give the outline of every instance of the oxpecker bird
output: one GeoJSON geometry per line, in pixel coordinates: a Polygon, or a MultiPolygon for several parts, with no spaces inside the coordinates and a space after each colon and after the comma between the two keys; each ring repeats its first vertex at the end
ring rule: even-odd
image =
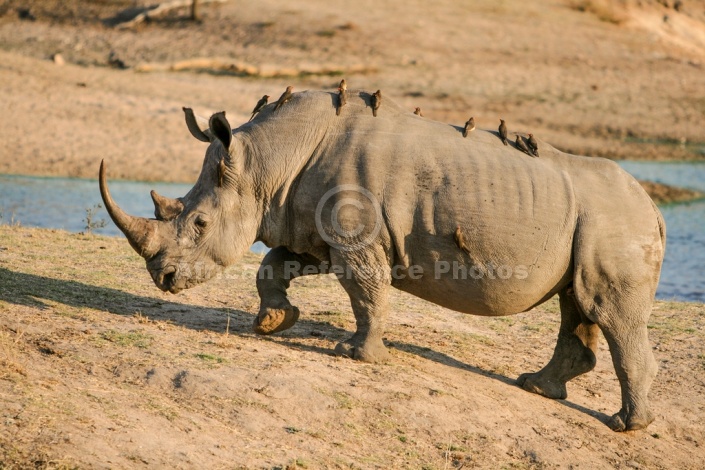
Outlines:
{"type": "Polygon", "coordinates": [[[469,133],[473,131],[475,128],[475,124],[474,117],[469,117],[471,118],[467,121],[466,121],[463,132],[463,137],[467,137],[469,133]]]}
{"type": "Polygon", "coordinates": [[[518,149],[527,154],[531,156],[533,156],[526,144],[521,136],[517,134],[515,143],[516,143],[517,150],[518,149]]]}
{"type": "Polygon", "coordinates": [[[264,95],[257,103],[252,112],[251,118],[250,118],[248,122],[252,120],[255,116],[256,114],[260,112],[263,107],[268,104],[269,95],[264,95]]]}
{"type": "Polygon", "coordinates": [[[377,90],[372,96],[371,102],[373,111],[373,116],[376,117],[377,115],[377,111],[379,108],[381,104],[382,98],[381,91],[377,90]]]}
{"type": "Polygon", "coordinates": [[[340,83],[338,88],[339,96],[339,100],[338,105],[336,109],[336,115],[340,115],[341,110],[343,106],[347,103],[347,87],[345,79],[342,79],[340,83]]]}
{"type": "Polygon", "coordinates": [[[280,97],[273,111],[277,111],[283,104],[287,102],[291,99],[292,95],[293,86],[288,86],[285,91],[280,97]]]}
{"type": "Polygon", "coordinates": [[[539,157],[538,148],[538,143],[536,139],[533,135],[533,134],[529,133],[528,136],[528,145],[531,151],[534,156],[539,157]]]}
{"type": "Polygon", "coordinates": [[[500,124],[498,130],[500,138],[505,146],[508,145],[507,135],[508,135],[507,127],[504,120],[500,118],[500,124]]]}
{"type": "Polygon", "coordinates": [[[470,251],[466,244],[465,243],[464,237],[462,233],[460,225],[457,225],[454,235],[454,239],[457,246],[464,252],[469,255],[470,255],[470,251]]]}

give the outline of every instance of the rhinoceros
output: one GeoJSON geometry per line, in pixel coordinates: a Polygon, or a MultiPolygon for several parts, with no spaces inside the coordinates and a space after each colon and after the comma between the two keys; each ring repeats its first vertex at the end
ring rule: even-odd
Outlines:
{"type": "Polygon", "coordinates": [[[659,211],[637,181],[612,161],[566,154],[541,141],[541,158],[532,158],[517,150],[514,143],[503,145],[496,131],[478,130],[463,139],[462,128],[408,113],[387,97],[374,118],[370,92],[350,91],[347,104],[336,117],[337,94],[321,91],[298,92],[277,111],[273,102],[262,109],[255,119],[233,130],[223,113],[215,113],[201,129],[191,110],[185,107],[187,125],[194,137],[209,144],[197,183],[183,198],[171,199],[152,192],[156,219],[129,216],[115,203],[108,189],[103,161],[99,173],[101,195],[110,216],[145,262],[156,286],[173,294],[200,283],[237,261],[256,240],[272,248],[264,257],[256,283],[261,303],[253,328],[262,335],[289,329],[299,319],[299,310],[286,299],[291,280],[304,275],[334,273],[349,296],[356,322],[355,334],[335,347],[336,354],[374,363],[390,358],[382,339],[390,286],[452,310],[484,316],[502,316],[529,310],[559,294],[561,324],[553,357],[540,371],[522,374],[516,382],[526,390],[559,400],[567,397],[566,382],[595,368],[598,330],[606,337],[621,388],[622,406],[606,423],[615,431],[642,429],[654,420],[646,397],[657,369],[646,331],[665,250],[665,224],[659,211]]]}

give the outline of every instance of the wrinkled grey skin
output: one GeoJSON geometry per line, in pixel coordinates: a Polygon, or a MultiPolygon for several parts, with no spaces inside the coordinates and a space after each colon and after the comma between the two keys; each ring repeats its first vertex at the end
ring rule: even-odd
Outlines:
{"type": "Polygon", "coordinates": [[[341,283],[349,296],[358,327],[353,336],[336,347],[336,353],[372,363],[389,359],[382,339],[390,286],[451,309],[489,317],[526,311],[559,294],[562,322],[553,358],[538,372],[523,374],[517,381],[524,389],[552,398],[567,398],[566,382],[595,367],[598,329],[606,336],[622,392],[622,408],[607,424],[616,431],[645,428],[653,419],[646,396],[657,370],[647,335],[647,324],[664,254],[665,230],[662,216],[637,181],[611,161],[564,154],[541,141],[541,158],[529,158],[511,144],[505,148],[495,132],[478,130],[463,139],[462,128],[418,117],[386,99],[375,119],[370,111],[370,94],[351,91],[345,111],[337,118],[335,93],[301,92],[273,114],[274,103],[267,105],[253,121],[231,131],[223,116],[211,118],[210,130],[203,132],[191,120],[188,127],[196,137],[209,143],[199,180],[186,196],[176,201],[154,195],[157,220],[132,217],[122,212],[110,197],[101,165],[101,188],[106,207],[131,244],[144,258],[157,287],[174,293],[207,280],[225,266],[231,265],[258,239],[273,248],[262,262],[262,272],[274,273],[256,281],[262,304],[254,328],[263,335],[290,328],[300,316],[285,294],[293,277],[342,269],[341,283]],[[438,268],[444,262],[475,270],[464,279],[438,268]],[[459,225],[469,252],[460,251],[452,235],[459,225]],[[287,262],[295,262],[307,267],[287,276],[287,262]]]}

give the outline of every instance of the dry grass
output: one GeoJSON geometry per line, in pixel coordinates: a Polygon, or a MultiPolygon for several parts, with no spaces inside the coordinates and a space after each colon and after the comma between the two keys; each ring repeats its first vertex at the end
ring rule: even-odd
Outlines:
{"type": "MultiPolygon", "coordinates": [[[[20,363],[21,353],[19,349],[22,338],[22,333],[18,332],[4,331],[0,331],[0,380],[11,380],[18,375],[23,376],[27,375],[25,367],[20,363]]],[[[1,313],[4,309],[0,308],[1,313]]]]}

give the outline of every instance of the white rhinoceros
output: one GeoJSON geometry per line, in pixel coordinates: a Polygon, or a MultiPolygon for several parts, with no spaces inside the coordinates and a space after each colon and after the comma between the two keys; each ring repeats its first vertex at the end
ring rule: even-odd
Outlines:
{"type": "Polygon", "coordinates": [[[212,115],[207,131],[200,130],[190,109],[185,108],[188,127],[196,138],[210,143],[197,184],[181,199],[168,199],[153,193],[156,219],[132,217],[119,208],[109,194],[102,163],[100,174],[101,195],[111,216],[136,251],[146,259],[148,270],[158,288],[174,293],[209,279],[218,269],[233,264],[257,240],[273,248],[263,260],[257,282],[261,305],[254,329],[266,335],[291,327],[300,315],[285,294],[293,277],[334,271],[350,298],[357,328],[352,337],[336,346],[335,353],[366,361],[385,361],[389,355],[382,341],[390,286],[451,309],[489,317],[527,311],[559,293],[562,321],[553,358],[541,371],[521,375],[517,381],[524,389],[552,398],[566,398],[566,382],[594,368],[598,329],[606,336],[622,391],[622,408],[608,423],[616,431],[644,428],[654,419],[646,398],[657,368],[646,333],[665,248],[665,227],[660,213],[636,180],[609,160],[567,155],[540,141],[540,158],[533,158],[501,142],[496,132],[478,130],[463,139],[462,128],[419,117],[386,99],[374,118],[368,92],[349,92],[348,103],[336,117],[337,95],[325,92],[301,92],[276,111],[272,102],[252,121],[232,130],[223,113],[212,115]]]}

